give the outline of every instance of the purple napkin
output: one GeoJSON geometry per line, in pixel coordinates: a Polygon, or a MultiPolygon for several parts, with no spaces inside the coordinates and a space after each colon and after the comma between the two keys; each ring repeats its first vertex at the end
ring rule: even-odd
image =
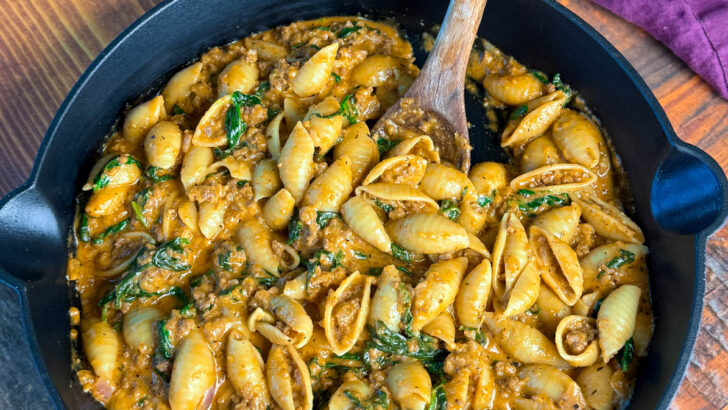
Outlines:
{"type": "Polygon", "coordinates": [[[592,0],[645,30],[668,47],[702,77],[724,98],[728,99],[728,0],[592,0]]]}

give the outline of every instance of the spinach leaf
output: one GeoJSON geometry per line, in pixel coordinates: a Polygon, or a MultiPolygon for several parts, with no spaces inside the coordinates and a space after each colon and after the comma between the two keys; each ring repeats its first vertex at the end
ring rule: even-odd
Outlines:
{"type": "Polygon", "coordinates": [[[513,121],[525,116],[528,110],[528,106],[526,105],[522,105],[515,109],[511,114],[509,118],[509,120],[513,121]]]}
{"type": "Polygon", "coordinates": [[[395,258],[407,263],[411,263],[411,254],[404,248],[397,244],[393,242],[392,241],[391,248],[392,254],[395,258]]]}
{"type": "Polygon", "coordinates": [[[143,227],[148,229],[149,227],[148,223],[143,215],[143,208],[136,201],[132,201],[131,204],[133,210],[137,219],[143,227]]]}
{"type": "Polygon", "coordinates": [[[527,197],[535,194],[535,192],[527,189],[519,189],[517,192],[517,194],[522,196],[527,197]]]}
{"type": "Polygon", "coordinates": [[[129,219],[128,218],[116,224],[111,226],[106,229],[100,234],[93,239],[92,243],[97,245],[102,244],[105,238],[110,235],[118,233],[122,231],[127,227],[129,223],[129,219]]]}
{"type": "Polygon", "coordinates": [[[176,115],[185,114],[185,111],[180,107],[176,104],[175,103],[172,109],[173,113],[174,114],[176,115]]]}
{"type": "Polygon", "coordinates": [[[340,30],[338,34],[337,33],[337,38],[343,38],[351,34],[356,32],[361,29],[362,29],[362,26],[354,26],[350,27],[346,27],[340,30]]]}
{"type": "Polygon", "coordinates": [[[225,252],[219,253],[217,257],[218,265],[219,265],[221,269],[228,271],[232,271],[232,268],[230,264],[229,265],[229,260],[231,255],[231,251],[227,251],[225,252]]]}
{"type": "Polygon", "coordinates": [[[547,84],[550,82],[549,81],[548,77],[543,74],[542,72],[534,70],[530,70],[530,73],[540,81],[545,84],[547,84]]]}
{"type": "Polygon", "coordinates": [[[325,228],[327,226],[331,219],[339,217],[338,213],[336,212],[324,211],[317,211],[317,214],[316,221],[318,225],[321,229],[325,228]]]}
{"type": "Polygon", "coordinates": [[[455,202],[448,199],[441,201],[440,206],[440,212],[451,220],[455,220],[459,217],[461,212],[459,208],[455,202]]]}
{"type": "Polygon", "coordinates": [[[473,333],[475,341],[480,344],[483,345],[487,342],[485,336],[480,328],[461,326],[460,326],[459,330],[462,331],[469,331],[473,333]]]}
{"type": "Polygon", "coordinates": [[[334,78],[335,82],[335,83],[339,83],[341,81],[341,77],[335,73],[333,72],[331,72],[331,76],[334,78]]]}
{"type": "Polygon", "coordinates": [[[361,260],[368,259],[370,256],[361,252],[357,251],[355,251],[354,254],[356,258],[361,260]]]}
{"type": "Polygon", "coordinates": [[[203,280],[207,277],[210,276],[214,276],[213,271],[214,270],[208,270],[206,273],[196,276],[190,279],[189,284],[190,288],[194,288],[201,285],[203,280]]]}
{"type": "Polygon", "coordinates": [[[231,153],[234,149],[238,148],[242,136],[247,129],[247,125],[241,118],[241,106],[247,105],[256,102],[251,100],[252,97],[260,104],[260,100],[254,96],[248,96],[237,91],[235,91],[231,97],[232,104],[226,113],[225,122],[226,136],[228,145],[227,154],[231,153]]]}
{"type": "Polygon", "coordinates": [[[394,206],[389,204],[386,204],[382,202],[378,199],[374,197],[374,201],[375,205],[382,209],[385,213],[389,214],[394,208],[394,206]]]}
{"type": "Polygon", "coordinates": [[[152,256],[152,264],[157,267],[177,272],[184,271],[190,269],[190,265],[183,261],[171,255],[169,251],[180,253],[184,253],[183,245],[189,244],[189,239],[178,237],[159,246],[152,256]]]}
{"type": "Polygon", "coordinates": [[[289,222],[288,226],[289,234],[287,244],[291,245],[300,238],[303,227],[303,225],[299,218],[297,211],[294,211],[294,215],[289,222]]]}
{"type": "Polygon", "coordinates": [[[632,263],[635,259],[635,255],[631,252],[620,248],[620,254],[612,259],[606,263],[606,266],[611,269],[615,269],[620,267],[632,263]]]}
{"type": "Polygon", "coordinates": [[[383,268],[381,267],[370,267],[368,271],[368,275],[373,276],[378,276],[382,274],[383,268]]]}
{"type": "Polygon", "coordinates": [[[535,315],[539,314],[541,310],[538,304],[536,303],[534,303],[527,311],[532,314],[535,315]]]}
{"type": "Polygon", "coordinates": [[[359,114],[355,104],[354,98],[352,94],[348,94],[350,95],[345,96],[341,103],[340,108],[341,113],[348,121],[351,126],[357,122],[357,118],[359,114]]]}
{"type": "Polygon", "coordinates": [[[140,288],[138,278],[145,269],[151,266],[151,264],[146,264],[139,266],[135,263],[127,273],[112,287],[105,294],[98,302],[98,306],[103,308],[102,317],[105,321],[106,310],[113,301],[113,307],[117,309],[121,307],[122,302],[130,302],[137,299],[154,296],[155,295],[140,288]]]}
{"type": "Polygon", "coordinates": [[[447,410],[447,399],[443,383],[441,383],[432,389],[430,402],[425,409],[428,410],[447,410]]]}
{"type": "Polygon", "coordinates": [[[90,235],[90,230],[88,224],[88,217],[86,213],[82,213],[80,217],[79,223],[79,227],[78,232],[79,240],[86,243],[91,240],[90,235]]]}
{"type": "Polygon", "coordinates": [[[257,282],[262,286],[268,289],[273,286],[274,286],[278,279],[278,278],[271,274],[270,272],[264,271],[266,275],[267,276],[261,277],[256,277],[257,282]]]}
{"type": "Polygon", "coordinates": [[[477,201],[478,205],[482,207],[484,207],[493,202],[493,198],[490,197],[486,195],[479,195],[477,201]]]}
{"type": "Polygon", "coordinates": [[[632,362],[634,355],[634,342],[632,337],[630,337],[622,348],[618,353],[617,356],[620,367],[623,372],[626,372],[629,368],[631,362],[632,362]]]}
{"type": "Polygon", "coordinates": [[[158,345],[157,349],[160,354],[163,358],[168,360],[172,358],[174,353],[174,347],[170,340],[171,335],[169,331],[165,327],[168,319],[165,319],[158,322],[157,327],[158,345]]]}
{"type": "Polygon", "coordinates": [[[379,390],[374,393],[371,397],[363,401],[358,398],[353,391],[345,390],[344,394],[347,398],[353,405],[355,409],[368,410],[385,409],[389,409],[389,399],[387,395],[384,391],[379,390]]]}
{"type": "MultiPolygon", "coordinates": [[[[562,206],[570,204],[570,196],[566,193],[553,195],[549,194],[535,198],[526,203],[520,202],[518,204],[518,209],[524,212],[530,212],[535,210],[546,203],[549,206],[562,206]]],[[[526,197],[532,195],[530,194],[526,195],[521,195],[526,197]]],[[[526,190],[521,190],[518,192],[525,191],[526,190]]]]}
{"type": "Polygon", "coordinates": [[[400,142],[399,140],[392,140],[380,137],[375,140],[380,154],[380,156],[385,154],[400,142]]]}
{"type": "Polygon", "coordinates": [[[142,165],[130,155],[117,155],[109,160],[95,177],[93,181],[93,191],[95,192],[106,187],[110,184],[111,180],[108,174],[109,171],[122,165],[132,164],[137,166],[140,170],[143,169],[142,165]]]}
{"type": "Polygon", "coordinates": [[[165,172],[161,168],[153,166],[148,166],[145,171],[145,175],[154,183],[160,183],[174,178],[174,176],[169,174],[161,174],[160,176],[160,171],[165,172]]]}
{"type": "Polygon", "coordinates": [[[262,81],[258,86],[254,94],[254,96],[258,98],[259,99],[258,104],[260,103],[260,100],[262,100],[267,92],[270,90],[270,85],[269,81],[262,81]]]}

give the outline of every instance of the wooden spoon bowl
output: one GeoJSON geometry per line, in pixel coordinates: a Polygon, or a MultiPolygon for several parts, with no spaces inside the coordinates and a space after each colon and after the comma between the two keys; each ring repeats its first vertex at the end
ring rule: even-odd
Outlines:
{"type": "Polygon", "coordinates": [[[386,137],[390,128],[398,126],[411,126],[405,122],[414,117],[419,121],[434,124],[435,129],[426,134],[431,138],[443,161],[451,163],[467,173],[470,167],[470,147],[464,100],[464,84],[468,59],[483,13],[487,0],[452,0],[432,49],[419,75],[404,96],[385,112],[374,126],[374,134],[386,137]]]}

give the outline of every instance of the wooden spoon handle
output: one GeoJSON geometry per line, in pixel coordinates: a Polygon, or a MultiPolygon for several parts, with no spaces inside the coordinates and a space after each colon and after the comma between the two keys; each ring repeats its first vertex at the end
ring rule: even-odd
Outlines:
{"type": "Polygon", "coordinates": [[[429,105],[434,108],[452,102],[452,98],[458,89],[462,90],[469,56],[483,13],[487,0],[452,0],[450,4],[434,45],[422,70],[411,90],[414,97],[426,95],[430,100],[429,105]],[[433,96],[436,100],[432,100],[433,96]]]}

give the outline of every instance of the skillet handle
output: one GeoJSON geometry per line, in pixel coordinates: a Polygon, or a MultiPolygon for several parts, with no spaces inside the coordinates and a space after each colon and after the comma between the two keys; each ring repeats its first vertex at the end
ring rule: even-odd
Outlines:
{"type": "MultiPolygon", "coordinates": [[[[20,187],[0,200],[0,273],[5,272],[23,282],[29,282],[42,278],[48,267],[59,262],[53,260],[52,254],[58,255],[50,249],[56,250],[58,238],[62,236],[59,231],[59,225],[52,208],[46,198],[34,185],[20,187]]],[[[9,285],[16,285],[17,281],[9,285]]]]}
{"type": "Polygon", "coordinates": [[[663,159],[653,180],[651,191],[651,207],[654,218],[663,229],[681,234],[695,234],[704,231],[706,236],[714,232],[724,224],[728,215],[728,183],[724,172],[714,159],[700,149],[691,145],[680,143],[670,150],[663,159]]]}

